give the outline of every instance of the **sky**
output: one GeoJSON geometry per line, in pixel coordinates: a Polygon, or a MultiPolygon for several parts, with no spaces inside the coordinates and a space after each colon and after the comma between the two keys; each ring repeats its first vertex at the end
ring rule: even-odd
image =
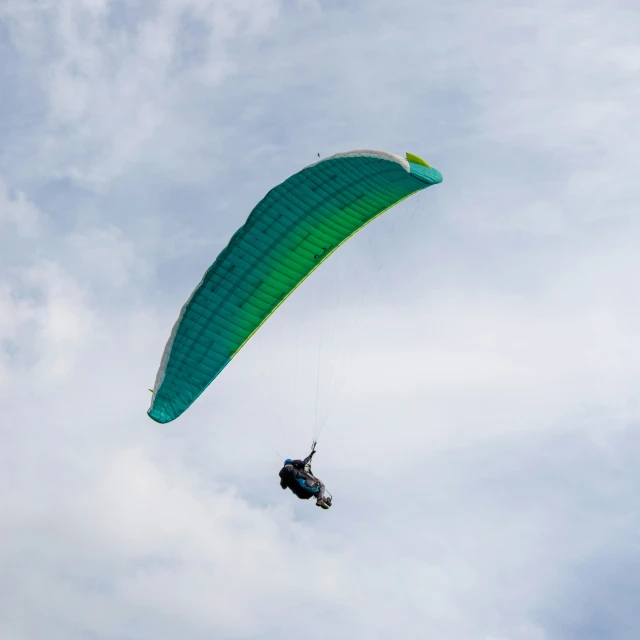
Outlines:
{"type": "Polygon", "coordinates": [[[265,0],[0,0],[0,637],[4,640],[267,640],[300,634],[310,640],[386,638],[468,640],[635,640],[640,634],[639,418],[640,320],[638,197],[640,10],[632,0],[593,1],[265,0]],[[394,209],[352,239],[289,299],[190,410],[173,423],[158,426],[145,415],[162,351],[181,306],[230,237],[269,189],[320,157],[355,149],[418,154],[443,173],[444,181],[394,209]],[[284,457],[302,457],[321,426],[314,469],[335,498],[326,512],[279,489],[277,473],[284,457]]]}

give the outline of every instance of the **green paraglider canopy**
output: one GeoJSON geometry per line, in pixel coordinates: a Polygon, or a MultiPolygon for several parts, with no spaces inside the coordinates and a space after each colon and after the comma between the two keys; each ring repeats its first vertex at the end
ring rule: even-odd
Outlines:
{"type": "Polygon", "coordinates": [[[167,423],[180,416],[199,396],[286,298],[332,253],[365,225],[410,195],[442,181],[442,175],[418,157],[408,153],[406,159],[380,151],[353,151],[334,155],[307,167],[270,191],[255,208],[212,265],[183,307],[165,348],[158,372],[148,415],[158,423],[167,423]]]}

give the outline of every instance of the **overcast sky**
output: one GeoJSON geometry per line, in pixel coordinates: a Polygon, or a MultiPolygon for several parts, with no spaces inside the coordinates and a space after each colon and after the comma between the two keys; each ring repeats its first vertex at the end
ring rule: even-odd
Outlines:
{"type": "Polygon", "coordinates": [[[269,640],[301,634],[310,640],[390,638],[460,640],[635,640],[640,637],[639,380],[640,372],[639,202],[640,14],[636,1],[368,0],[0,0],[0,637],[4,640],[269,640]],[[145,415],[162,351],[183,302],[229,238],[269,189],[321,156],[354,149],[417,153],[442,172],[445,181],[389,212],[340,249],[274,316],[193,407],[174,423],[159,426],[145,415]],[[323,423],[314,469],[335,497],[330,512],[280,490],[277,475],[283,456],[303,457],[318,424],[323,423]]]}

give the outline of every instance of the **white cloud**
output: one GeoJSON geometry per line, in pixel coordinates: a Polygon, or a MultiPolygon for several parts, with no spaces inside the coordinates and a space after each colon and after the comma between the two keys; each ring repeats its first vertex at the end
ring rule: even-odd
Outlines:
{"type": "Polygon", "coordinates": [[[0,493],[0,636],[13,640],[71,638],[271,638],[299,631],[311,639],[385,637],[514,640],[637,636],[635,585],[622,579],[635,564],[638,392],[637,196],[635,63],[637,16],[619,3],[607,8],[549,2],[534,8],[485,2],[435,7],[411,0],[390,3],[189,1],[143,3],[66,0],[52,4],[8,2],[0,10],[7,34],[1,42],[0,167],[0,483],[9,490],[0,493]],[[160,354],[181,304],[222,245],[269,188],[317,156],[349,148],[372,147],[422,154],[444,173],[445,182],[371,228],[296,294],[179,422],[160,427],[144,415],[160,354]],[[321,416],[328,415],[315,468],[336,498],[329,513],[290,498],[277,485],[278,454],[300,455],[310,439],[319,370],[321,416]],[[360,309],[358,297],[372,272],[373,286],[360,309]],[[352,366],[340,368],[346,344],[352,366]],[[326,337],[318,367],[319,335],[326,337]]]}
{"type": "Polygon", "coordinates": [[[25,192],[19,191],[14,194],[10,194],[4,181],[0,178],[0,230],[10,222],[15,228],[20,236],[27,237],[35,235],[39,229],[40,213],[35,205],[27,198],[25,192]]]}
{"type": "Polygon", "coordinates": [[[136,164],[156,154],[169,152],[188,131],[173,114],[190,91],[199,91],[218,84],[234,69],[226,50],[227,43],[236,39],[250,39],[265,31],[277,14],[277,2],[224,3],[207,0],[188,0],[171,3],[151,2],[142,15],[130,14],[133,22],[113,27],[122,12],[125,20],[133,9],[122,3],[65,1],[44,7],[36,5],[27,9],[19,4],[10,4],[3,13],[17,51],[32,60],[40,89],[48,105],[46,122],[40,124],[40,140],[36,151],[45,171],[62,178],[70,177],[98,189],[136,164]],[[202,48],[202,59],[186,60],[183,67],[175,67],[182,50],[193,37],[202,48]],[[201,30],[194,33],[189,32],[189,19],[201,30]]]}
{"type": "MultiPolygon", "coordinates": [[[[206,488],[187,472],[168,474],[139,449],[128,449],[98,461],[99,473],[88,475],[85,482],[67,485],[63,500],[59,494],[45,513],[36,502],[12,505],[11,526],[5,529],[5,540],[15,552],[2,581],[6,587],[14,585],[2,604],[4,630],[21,636],[61,638],[83,633],[118,634],[131,623],[165,638],[185,628],[196,637],[205,632],[232,637],[250,637],[262,628],[278,626],[280,601],[292,599],[313,607],[337,606],[344,594],[345,571],[340,562],[341,553],[327,550],[321,540],[314,544],[314,554],[309,555],[307,541],[314,536],[311,527],[294,523],[288,510],[256,509],[241,501],[229,490],[206,488]],[[303,594],[300,568],[314,576],[313,593],[303,594]],[[49,532],[47,545],[33,547],[38,535],[34,527],[49,532]],[[55,612],[56,625],[46,622],[52,606],[55,612]],[[157,620],[148,618],[148,610],[158,610],[157,620]]],[[[81,479],[81,459],[73,460],[78,450],[68,453],[67,477],[81,479]]],[[[303,616],[293,616],[292,621],[302,625],[303,616]]],[[[36,471],[34,479],[44,480],[46,476],[36,471]]]]}
{"type": "Polygon", "coordinates": [[[87,232],[72,234],[69,238],[69,244],[77,253],[81,262],[80,269],[93,275],[105,284],[116,287],[121,287],[127,284],[133,276],[139,277],[143,275],[141,266],[134,274],[133,267],[135,260],[135,249],[132,243],[123,238],[122,231],[114,227],[109,227],[105,229],[94,229],[87,232]]]}
{"type": "MultiPolygon", "coordinates": [[[[26,269],[16,271],[10,281],[3,283],[3,310],[2,337],[10,342],[15,370],[29,371],[28,375],[21,382],[30,381],[36,384],[67,377],[71,371],[77,354],[84,346],[97,327],[95,314],[90,308],[83,292],[69,275],[53,262],[41,261],[26,269]]],[[[5,371],[5,392],[8,383],[5,371]]]]}

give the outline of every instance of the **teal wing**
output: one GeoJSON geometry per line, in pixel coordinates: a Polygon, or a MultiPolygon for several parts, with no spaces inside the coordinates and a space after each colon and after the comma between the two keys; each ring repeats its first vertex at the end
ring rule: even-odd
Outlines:
{"type": "Polygon", "coordinates": [[[412,194],[442,181],[442,175],[417,156],[407,153],[407,159],[384,152],[372,151],[353,151],[332,156],[303,169],[270,191],[252,212],[211,266],[182,309],[165,348],[158,372],[148,415],[158,423],[170,422],[182,414],[220,373],[251,337],[292,292],[332,253],[360,229],[387,210],[412,194]]]}

